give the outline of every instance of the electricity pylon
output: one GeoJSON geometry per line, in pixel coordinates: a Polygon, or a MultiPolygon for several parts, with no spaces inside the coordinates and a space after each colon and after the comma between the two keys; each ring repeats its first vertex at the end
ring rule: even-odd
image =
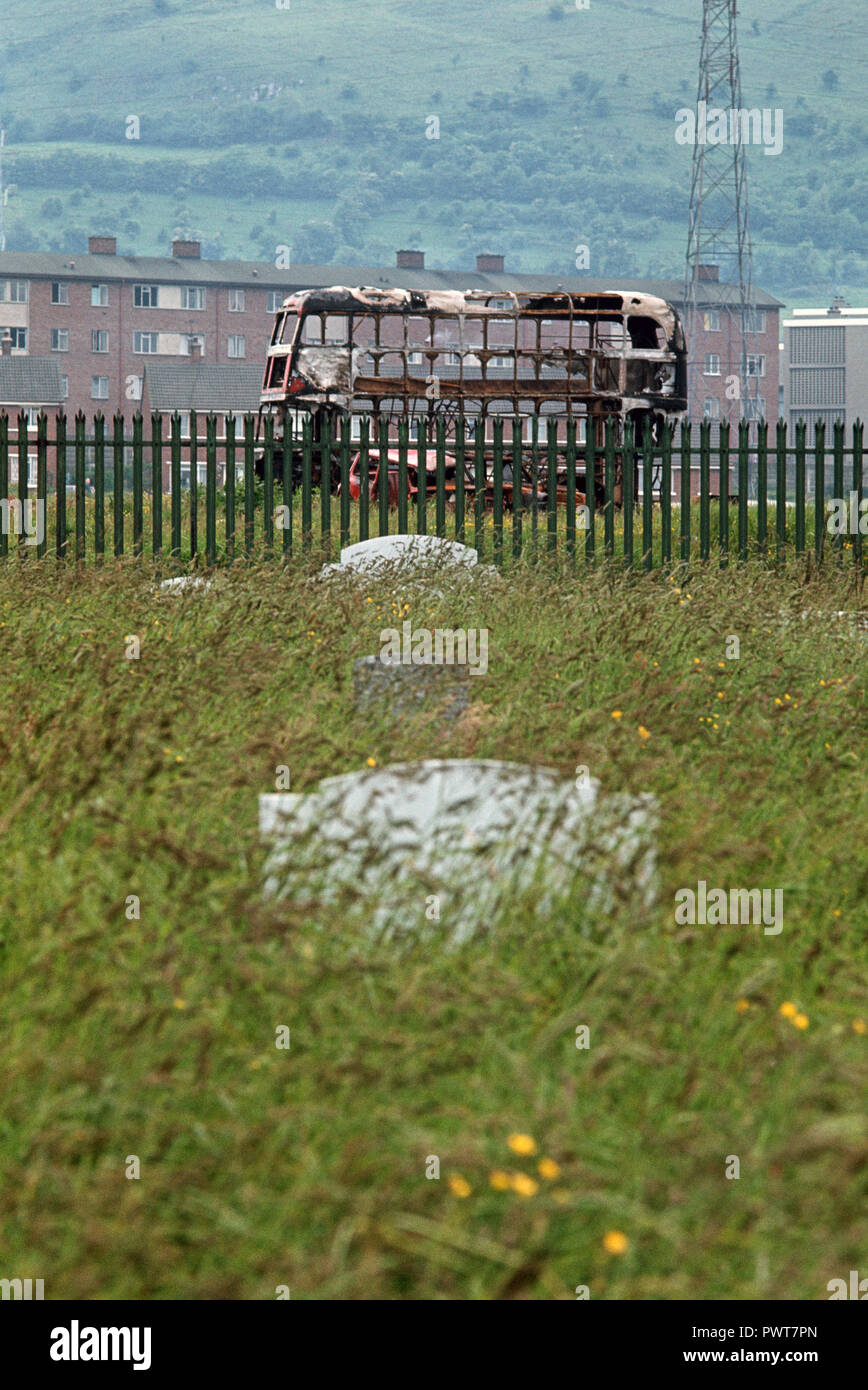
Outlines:
{"type": "Polygon", "coordinates": [[[753,303],[752,256],[744,141],[749,123],[743,121],[737,31],[737,0],[704,0],[684,295],[685,328],[689,357],[688,379],[689,407],[692,419],[701,414],[702,365],[696,358],[702,324],[698,304],[719,312],[721,333],[705,344],[720,344],[721,374],[728,378],[720,417],[734,421],[744,417],[759,418],[764,412],[761,389],[755,307],[753,303]],[[727,139],[709,142],[711,111],[726,113],[727,139]],[[718,266],[719,284],[700,276],[700,266],[718,266]]]}

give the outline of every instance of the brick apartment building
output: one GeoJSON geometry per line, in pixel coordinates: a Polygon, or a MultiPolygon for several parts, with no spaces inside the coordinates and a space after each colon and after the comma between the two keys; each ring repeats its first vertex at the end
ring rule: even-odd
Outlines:
{"type": "MultiPolygon", "coordinates": [[[[398,251],[396,267],[296,266],[280,270],[271,263],[201,259],[198,241],[174,241],[170,258],[119,256],[113,236],[91,236],[87,255],[0,252],[0,337],[11,334],[13,356],[51,357],[57,361],[67,413],[122,412],[128,420],[141,407],[147,365],[194,366],[198,360],[217,365],[262,369],[274,313],[283,298],[293,291],[335,284],[431,289],[550,291],[557,288],[583,293],[619,288],[655,294],[681,308],[684,287],[679,281],[508,273],[502,256],[479,255],[475,271],[426,270],[423,251],[398,251]]],[[[699,302],[703,326],[690,356],[701,365],[701,386],[692,405],[692,416],[716,418],[727,413],[726,382],[739,356],[730,340],[727,315],[720,309],[728,297],[714,267],[704,267],[699,302]]],[[[775,418],[778,410],[780,301],[757,289],[755,303],[758,355],[753,366],[761,380],[767,418],[775,418]]]]}

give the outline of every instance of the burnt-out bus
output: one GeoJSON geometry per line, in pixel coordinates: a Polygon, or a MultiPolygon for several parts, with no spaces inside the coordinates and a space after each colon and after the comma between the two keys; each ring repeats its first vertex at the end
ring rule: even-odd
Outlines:
{"type": "MultiPolygon", "coordinates": [[[[657,435],[663,421],[677,421],[686,413],[686,357],[684,333],[675,308],[658,297],[631,291],[602,292],[421,291],[336,286],[294,293],[278,309],[265,365],[260,414],[275,416],[275,472],[283,471],[282,439],[289,419],[296,439],[301,418],[310,414],[315,438],[320,438],[323,420],[329,416],[333,440],[341,417],[349,417],[356,438],[361,417],[370,418],[372,443],[380,439],[380,421],[388,420],[390,444],[397,439],[397,422],[408,420],[411,440],[422,417],[429,422],[429,442],[442,419],[450,446],[463,429],[465,439],[491,440],[494,419],[520,420],[524,474],[535,452],[532,441],[545,438],[548,419],[557,418],[559,438],[565,437],[567,421],[575,420],[579,443],[601,444],[606,419],[614,419],[619,438],[624,421],[633,420],[640,434],[649,419],[657,435]]],[[[577,489],[585,489],[584,476],[577,475],[577,489]]]]}

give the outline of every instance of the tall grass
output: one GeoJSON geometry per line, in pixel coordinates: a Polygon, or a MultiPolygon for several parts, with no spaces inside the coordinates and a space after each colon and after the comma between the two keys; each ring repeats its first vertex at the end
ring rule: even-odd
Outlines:
{"type": "Polygon", "coordinates": [[[168,598],[153,592],[150,568],[126,562],[84,567],[27,561],[0,566],[0,948],[4,993],[0,1190],[4,1276],[44,1277],[47,1298],[272,1298],[282,1284],[297,1298],[572,1298],[581,1283],[597,1298],[826,1298],[826,1282],[858,1266],[866,1241],[866,911],[865,648],[855,627],[827,615],[863,602],[850,571],[771,573],[756,565],[630,579],[617,571],[522,564],[509,576],[433,586],[313,584],[306,566],[239,565],[214,574],[211,590],[168,598]],[[544,763],[568,777],[583,763],[607,790],[654,791],[660,804],[659,904],[639,919],[615,914],[586,939],[573,920],[541,920],[522,903],[458,952],[368,945],[332,910],[303,911],[262,899],[256,800],[286,764],[298,792],[337,772],[438,755],[544,763]],[[417,626],[487,627],[490,669],[454,728],[421,718],[395,727],[353,713],[352,665],[406,616],[417,626]],[[703,879],[711,886],[784,889],[784,929],[777,937],[753,927],[677,926],[673,894],[703,879]],[[507,1143],[511,1134],[530,1134],[537,1152],[518,1156],[507,1143]],[[628,1238],[624,1254],[609,1253],[603,1239],[614,1230],[628,1238]],[[779,1010],[787,1002],[808,1020],[801,1028],[779,1010]],[[291,1049],[274,1046],[280,1026],[291,1028],[291,1049]],[[728,1155],[740,1158],[740,1178],[725,1178],[728,1155]],[[590,1048],[576,1049],[577,1026],[590,1028],[590,1048]],[[557,1176],[538,1172],[540,1158],[555,1160],[557,1176]]]}

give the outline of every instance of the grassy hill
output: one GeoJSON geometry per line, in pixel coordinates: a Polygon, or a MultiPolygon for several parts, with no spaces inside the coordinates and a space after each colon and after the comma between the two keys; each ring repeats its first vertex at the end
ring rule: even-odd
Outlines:
{"type": "MultiPolygon", "coordinates": [[[[199,234],[209,255],[270,257],[285,242],[299,261],[391,262],[396,245],[423,244],[433,265],[464,266],[479,249],[504,250],[512,268],[567,272],[580,242],[591,247],[591,274],[681,274],[692,151],[674,143],[675,110],[695,97],[701,0],[668,0],[665,6],[606,0],[579,11],[567,0],[504,0],[479,8],[458,0],[379,0],[370,6],[335,0],[221,0],[131,0],[122,7],[100,0],[72,12],[58,0],[19,3],[4,15],[0,107],[7,134],[5,181],[15,186],[6,211],[7,246],[81,250],[88,230],[114,230],[126,250],[162,252],[174,231],[199,234]]],[[[757,280],[792,303],[840,288],[856,299],[868,283],[868,233],[862,215],[868,193],[865,15],[863,0],[746,0],[739,17],[745,104],[783,108],[785,149],[776,159],[751,150],[749,171],[757,280]]]]}

